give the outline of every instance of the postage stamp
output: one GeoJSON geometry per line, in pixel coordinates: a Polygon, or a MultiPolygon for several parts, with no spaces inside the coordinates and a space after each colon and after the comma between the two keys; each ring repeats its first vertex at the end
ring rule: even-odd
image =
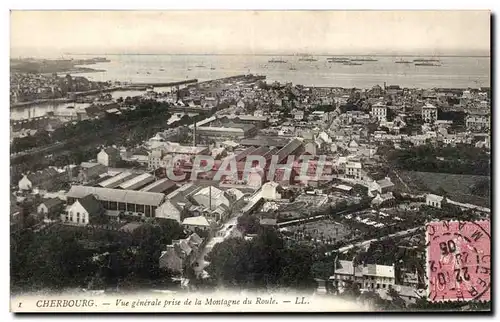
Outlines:
{"type": "Polygon", "coordinates": [[[491,269],[490,245],[491,247],[490,220],[471,222],[449,221],[430,222],[426,227],[427,249],[428,300],[432,302],[449,301],[490,301],[491,269]]]}

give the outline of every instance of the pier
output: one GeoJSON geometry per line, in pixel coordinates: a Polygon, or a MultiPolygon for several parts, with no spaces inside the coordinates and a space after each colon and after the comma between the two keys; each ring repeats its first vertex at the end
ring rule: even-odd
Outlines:
{"type": "Polygon", "coordinates": [[[198,79],[190,79],[181,81],[173,82],[168,82],[162,83],[164,82],[154,83],[132,83],[124,87],[123,89],[128,89],[127,86],[131,86],[134,87],[138,86],[143,87],[173,87],[177,86],[186,85],[196,84],[198,83],[198,79]]]}

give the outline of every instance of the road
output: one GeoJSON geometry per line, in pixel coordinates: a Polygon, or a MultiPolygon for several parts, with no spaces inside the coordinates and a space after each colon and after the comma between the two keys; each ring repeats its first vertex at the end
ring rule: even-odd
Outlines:
{"type": "Polygon", "coordinates": [[[237,225],[237,219],[244,213],[236,213],[238,214],[232,217],[215,233],[215,237],[212,237],[201,252],[198,257],[195,265],[194,270],[197,276],[206,277],[206,271],[204,275],[204,270],[210,263],[205,260],[205,256],[210,253],[214,246],[219,243],[224,241],[226,239],[230,237],[227,233],[231,228],[237,225]]]}

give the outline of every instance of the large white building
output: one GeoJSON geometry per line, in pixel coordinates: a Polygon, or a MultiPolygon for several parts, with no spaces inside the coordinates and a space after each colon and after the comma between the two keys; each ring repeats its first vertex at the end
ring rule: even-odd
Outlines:
{"type": "Polygon", "coordinates": [[[485,130],[489,130],[491,122],[490,115],[488,112],[478,111],[476,111],[468,114],[466,118],[466,126],[468,130],[478,131],[485,130]]]}
{"type": "Polygon", "coordinates": [[[387,106],[379,102],[372,106],[372,115],[377,118],[380,122],[388,120],[387,119],[387,106]]]}
{"type": "Polygon", "coordinates": [[[346,174],[345,172],[347,178],[363,180],[362,168],[362,164],[359,162],[347,162],[345,166],[346,170],[346,174]]]}
{"type": "Polygon", "coordinates": [[[427,123],[431,123],[437,120],[438,115],[438,111],[437,107],[431,104],[427,103],[422,108],[422,119],[427,123]]]}
{"type": "Polygon", "coordinates": [[[392,266],[372,264],[354,266],[352,261],[340,260],[338,266],[335,270],[334,275],[329,278],[332,280],[337,287],[344,286],[349,283],[357,283],[361,288],[368,289],[387,289],[391,286],[395,285],[395,270],[393,264],[392,266]]]}
{"type": "Polygon", "coordinates": [[[148,165],[149,169],[156,169],[160,167],[174,167],[174,161],[179,162],[181,159],[186,161],[191,160],[194,156],[199,155],[208,154],[210,150],[206,147],[183,146],[177,143],[167,142],[163,142],[155,147],[149,154],[148,165]]]}

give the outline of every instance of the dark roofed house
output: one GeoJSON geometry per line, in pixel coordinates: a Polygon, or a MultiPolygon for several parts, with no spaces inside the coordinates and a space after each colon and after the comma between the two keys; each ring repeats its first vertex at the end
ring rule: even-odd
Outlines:
{"type": "Polygon", "coordinates": [[[62,212],[63,208],[63,202],[61,199],[57,198],[49,198],[51,199],[46,199],[39,204],[37,208],[37,213],[39,214],[43,214],[46,219],[51,218],[49,219],[54,219],[54,217],[58,215],[62,212]]]}
{"type": "Polygon", "coordinates": [[[373,185],[372,191],[373,190],[375,190],[379,192],[380,194],[384,194],[392,191],[394,186],[394,185],[389,177],[384,178],[384,179],[376,181],[373,185]]]}
{"type": "Polygon", "coordinates": [[[168,245],[166,250],[161,253],[159,260],[159,267],[162,269],[168,269],[176,273],[182,273],[189,267],[191,267],[195,263],[199,253],[203,246],[204,240],[195,233],[192,233],[187,239],[176,240],[172,241],[172,244],[168,245]]]}
{"type": "Polygon", "coordinates": [[[112,147],[108,147],[101,150],[97,155],[97,162],[105,166],[110,167],[115,167],[117,162],[121,159],[120,154],[118,149],[112,147]]]}
{"type": "Polygon", "coordinates": [[[65,175],[65,172],[59,172],[53,168],[47,168],[47,169],[33,173],[28,174],[23,176],[23,178],[19,181],[18,186],[20,190],[31,190],[36,188],[50,191],[65,175]]]}

